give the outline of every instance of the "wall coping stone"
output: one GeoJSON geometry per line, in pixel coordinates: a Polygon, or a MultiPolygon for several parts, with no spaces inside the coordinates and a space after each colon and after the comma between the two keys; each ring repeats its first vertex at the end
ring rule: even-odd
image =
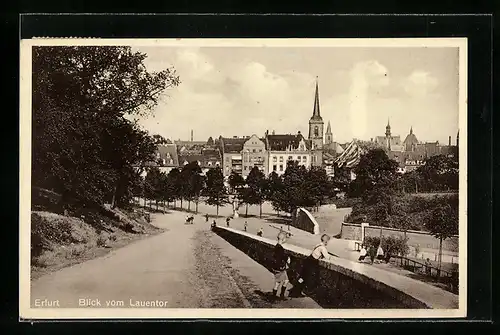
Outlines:
{"type": "MultiPolygon", "coordinates": [[[[382,291],[399,300],[405,300],[409,297],[418,302],[422,307],[440,309],[458,309],[458,296],[452,293],[426,283],[395,273],[374,267],[370,265],[333,256],[328,260],[320,260],[320,265],[326,268],[340,273],[355,280],[359,281],[377,290],[382,291]]],[[[267,238],[258,236],[231,228],[217,226],[218,229],[229,231],[236,234],[242,235],[273,247],[278,241],[267,238]]],[[[283,246],[286,251],[293,256],[308,257],[312,251],[289,243],[284,243],[283,246]]]]}

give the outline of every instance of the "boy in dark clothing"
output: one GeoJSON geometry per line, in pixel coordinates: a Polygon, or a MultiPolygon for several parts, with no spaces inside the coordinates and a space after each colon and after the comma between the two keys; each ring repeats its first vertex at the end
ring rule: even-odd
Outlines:
{"type": "Polygon", "coordinates": [[[275,284],[272,293],[272,297],[275,298],[279,287],[281,286],[280,294],[280,298],[285,301],[285,293],[289,279],[288,278],[287,271],[290,261],[289,257],[286,254],[284,249],[282,245],[286,239],[286,234],[280,232],[278,235],[278,242],[274,248],[274,254],[272,270],[275,280],[275,284]]]}

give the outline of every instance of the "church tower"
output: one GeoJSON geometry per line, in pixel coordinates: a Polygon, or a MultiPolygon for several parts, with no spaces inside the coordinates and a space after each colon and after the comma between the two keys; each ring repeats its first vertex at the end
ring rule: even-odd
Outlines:
{"type": "Polygon", "coordinates": [[[330,121],[328,121],[327,129],[325,135],[325,144],[328,144],[326,145],[333,143],[333,135],[331,131],[331,128],[330,121]]]}
{"type": "Polygon", "coordinates": [[[313,114],[309,121],[309,134],[308,139],[311,140],[313,149],[322,149],[323,145],[323,129],[324,123],[322,118],[320,114],[320,109],[319,96],[318,83],[317,76],[316,79],[315,97],[314,101],[313,114]]]}
{"type": "Polygon", "coordinates": [[[387,123],[385,135],[386,135],[386,146],[389,151],[391,150],[391,127],[388,118],[388,123],[387,123]]]}

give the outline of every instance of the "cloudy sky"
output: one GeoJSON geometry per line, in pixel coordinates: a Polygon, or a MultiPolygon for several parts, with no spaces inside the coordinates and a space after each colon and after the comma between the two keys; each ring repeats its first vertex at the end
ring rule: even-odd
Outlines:
{"type": "Polygon", "coordinates": [[[458,48],[389,48],[303,47],[299,48],[281,47],[207,47],[203,48],[169,47],[143,47],[137,49],[147,54],[146,65],[150,71],[155,71],[174,66],[182,83],[177,87],[168,91],[154,111],[154,115],[139,121],[149,131],[171,139],[189,139],[192,128],[195,140],[205,140],[210,136],[263,135],[266,130],[284,133],[308,132],[308,120],[312,114],[315,82],[318,75],[321,111],[326,126],[330,120],[334,139],[343,143],[355,138],[368,140],[373,137],[383,134],[389,117],[393,135],[407,136],[411,125],[419,141],[436,141],[446,145],[451,134],[454,143],[458,127],[458,48]]]}

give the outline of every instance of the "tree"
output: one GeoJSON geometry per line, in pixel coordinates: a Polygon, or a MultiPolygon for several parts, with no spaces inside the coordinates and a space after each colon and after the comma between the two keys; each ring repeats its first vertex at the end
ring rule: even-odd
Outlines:
{"type": "Polygon", "coordinates": [[[147,199],[155,200],[156,206],[157,211],[158,209],[158,202],[164,198],[164,190],[167,178],[167,176],[156,167],[149,168],[149,170],[145,178],[145,195],[147,199]]]}
{"type": "Polygon", "coordinates": [[[308,172],[304,165],[298,165],[298,163],[293,161],[288,161],[287,168],[283,176],[283,188],[281,189],[282,193],[278,198],[281,203],[281,209],[291,214],[296,208],[304,206],[307,207],[315,205],[315,201],[314,194],[309,193],[310,189],[307,185],[308,172]]]}
{"type": "Polygon", "coordinates": [[[434,236],[440,240],[439,249],[439,271],[441,270],[442,256],[442,242],[448,238],[454,235],[458,234],[458,207],[452,206],[450,204],[443,201],[437,205],[425,219],[424,224],[426,229],[434,236]]]}
{"type": "Polygon", "coordinates": [[[234,171],[232,171],[229,177],[229,179],[228,181],[231,188],[231,192],[233,193],[237,193],[245,184],[245,181],[243,177],[239,174],[234,171]]]}
{"type": "Polygon", "coordinates": [[[442,190],[458,190],[458,179],[459,173],[458,166],[458,162],[453,158],[442,155],[437,155],[426,159],[425,164],[417,169],[417,171],[421,178],[426,181],[427,191],[442,190]]]}
{"type": "Polygon", "coordinates": [[[173,201],[174,203],[174,209],[176,206],[176,200],[180,198],[181,197],[181,193],[179,189],[179,185],[181,185],[180,178],[180,171],[178,168],[174,168],[169,172],[167,176],[166,191],[167,192],[169,201],[173,201]]]}
{"type": "Polygon", "coordinates": [[[248,210],[248,204],[253,205],[259,205],[259,217],[263,216],[262,215],[262,204],[265,200],[266,182],[265,175],[258,168],[254,166],[247,177],[246,182],[248,186],[243,194],[243,202],[247,204],[247,212],[248,210]]]}
{"type": "Polygon", "coordinates": [[[317,207],[323,205],[324,199],[330,197],[333,193],[333,189],[332,184],[326,173],[325,169],[321,167],[311,167],[306,176],[304,189],[311,198],[311,202],[314,202],[314,206],[317,207]]]}
{"type": "Polygon", "coordinates": [[[145,54],[132,51],[131,47],[109,46],[41,46],[33,48],[33,129],[33,162],[32,181],[35,185],[54,190],[63,195],[63,202],[79,205],[101,205],[108,200],[114,205],[125,205],[130,198],[132,188],[138,177],[137,168],[151,160],[155,147],[154,139],[140,129],[134,121],[130,121],[134,116],[150,114],[165,90],[178,85],[180,81],[173,68],[158,72],[148,72],[144,64],[145,54]]]}
{"type": "Polygon", "coordinates": [[[265,191],[265,196],[266,200],[270,201],[273,207],[278,213],[282,210],[282,206],[283,202],[282,197],[284,187],[282,178],[275,172],[273,171],[269,176],[267,180],[265,191]]]}
{"type": "Polygon", "coordinates": [[[363,196],[364,200],[375,201],[374,193],[391,193],[394,191],[393,184],[396,179],[396,173],[398,165],[396,161],[389,159],[389,158],[383,149],[372,149],[365,154],[361,155],[360,161],[356,168],[355,167],[356,178],[353,182],[353,189],[356,196],[363,196]]]}
{"type": "Polygon", "coordinates": [[[224,178],[221,169],[218,167],[214,169],[210,169],[207,173],[206,185],[205,192],[206,197],[207,195],[206,203],[212,206],[216,206],[217,210],[217,217],[219,214],[219,207],[224,206],[227,202],[227,194],[226,189],[224,185],[224,178]]]}
{"type": "Polygon", "coordinates": [[[336,165],[335,164],[334,171],[333,182],[333,186],[343,192],[347,192],[349,188],[349,185],[351,181],[351,176],[350,169],[349,169],[344,166],[340,168],[336,165]]]}
{"type": "Polygon", "coordinates": [[[188,201],[188,210],[190,210],[190,202],[198,198],[203,187],[203,178],[201,175],[202,172],[200,167],[196,161],[194,161],[185,165],[182,169],[180,175],[180,180],[182,180],[182,197],[188,201]]]}

